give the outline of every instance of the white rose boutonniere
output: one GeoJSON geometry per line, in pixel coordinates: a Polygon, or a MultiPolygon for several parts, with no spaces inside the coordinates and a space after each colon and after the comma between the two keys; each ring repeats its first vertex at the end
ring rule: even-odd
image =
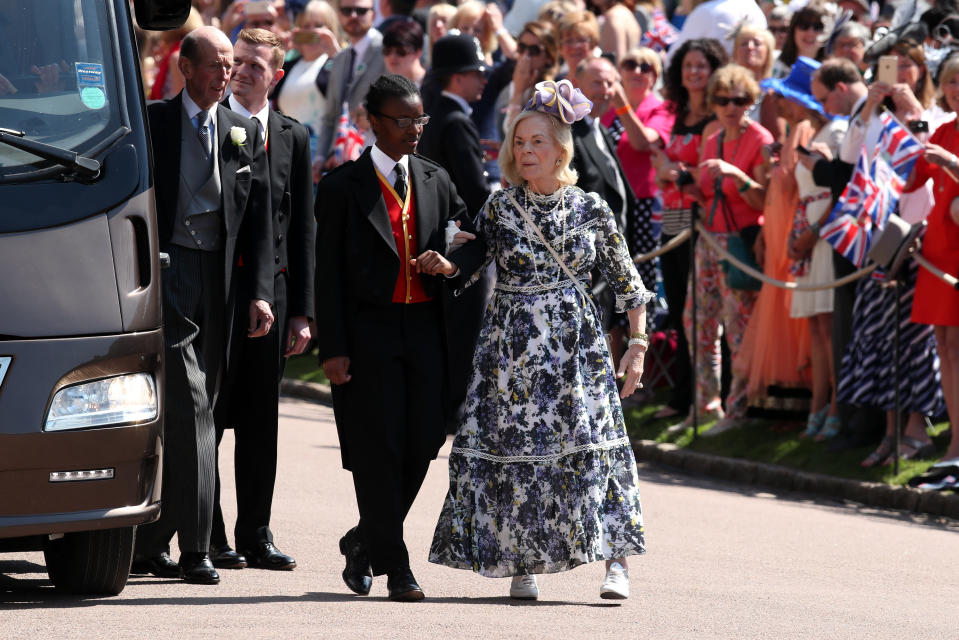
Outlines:
{"type": "Polygon", "coordinates": [[[230,136],[231,140],[234,145],[239,147],[244,146],[247,139],[247,135],[246,130],[242,127],[237,126],[233,126],[230,130],[230,136]]]}

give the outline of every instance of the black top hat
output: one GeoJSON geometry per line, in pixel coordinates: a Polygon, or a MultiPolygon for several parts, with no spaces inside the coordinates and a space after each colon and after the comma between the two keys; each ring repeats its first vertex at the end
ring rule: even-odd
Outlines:
{"type": "Polygon", "coordinates": [[[458,34],[456,35],[447,35],[441,38],[434,44],[432,54],[433,72],[440,76],[471,71],[486,71],[486,60],[479,42],[472,35],[458,34]]]}

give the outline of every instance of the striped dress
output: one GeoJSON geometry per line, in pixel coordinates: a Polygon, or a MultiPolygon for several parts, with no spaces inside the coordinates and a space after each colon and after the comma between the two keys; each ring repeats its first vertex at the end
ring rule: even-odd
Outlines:
{"type": "MultiPolygon", "coordinates": [[[[895,409],[895,363],[893,359],[895,327],[895,287],[881,287],[881,281],[867,276],[859,281],[854,304],[852,338],[844,353],[838,383],[837,399],[841,403],[890,410],[895,409]]],[[[938,416],[945,412],[936,342],[932,326],[912,323],[910,319],[918,265],[910,259],[903,267],[900,306],[900,396],[901,410],[929,416],[938,416]]]]}

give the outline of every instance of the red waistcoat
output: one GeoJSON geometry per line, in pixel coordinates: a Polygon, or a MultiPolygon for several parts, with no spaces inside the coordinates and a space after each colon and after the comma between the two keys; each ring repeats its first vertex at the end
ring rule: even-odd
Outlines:
{"type": "Polygon", "coordinates": [[[389,184],[381,173],[377,171],[379,182],[390,220],[394,240],[400,259],[400,267],[391,302],[407,304],[425,302],[431,300],[424,290],[420,275],[410,264],[410,260],[417,256],[416,212],[412,184],[408,190],[407,202],[401,202],[393,186],[389,184]]]}

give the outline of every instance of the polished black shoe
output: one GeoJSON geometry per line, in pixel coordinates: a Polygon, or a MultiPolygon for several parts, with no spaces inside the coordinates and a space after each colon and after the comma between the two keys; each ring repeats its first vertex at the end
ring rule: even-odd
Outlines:
{"type": "Polygon", "coordinates": [[[218,584],[220,579],[218,574],[211,561],[208,553],[198,552],[183,552],[180,557],[180,575],[186,582],[198,584],[218,584]]]}
{"type": "Polygon", "coordinates": [[[372,572],[367,554],[359,537],[358,530],[354,527],[346,533],[339,543],[340,552],[346,557],[346,566],[342,574],[343,579],[350,590],[360,595],[368,595],[372,585],[372,572]]]}
{"type": "Polygon", "coordinates": [[[296,566],[296,562],[291,556],[284,554],[270,541],[262,540],[252,547],[242,549],[241,553],[246,557],[249,566],[266,569],[277,570],[293,570],[296,566]]]}
{"type": "Polygon", "coordinates": [[[243,569],[249,565],[245,556],[233,550],[229,545],[224,545],[217,547],[211,547],[210,555],[210,559],[214,567],[226,569],[243,569]]]}
{"type": "Polygon", "coordinates": [[[424,600],[425,594],[417,583],[409,567],[400,569],[392,570],[388,572],[388,578],[387,585],[390,600],[401,602],[414,602],[424,600]]]}
{"type": "Polygon", "coordinates": [[[170,556],[168,552],[162,552],[155,556],[135,555],[131,567],[131,574],[151,574],[158,577],[165,578],[180,578],[180,567],[170,556]]]}

